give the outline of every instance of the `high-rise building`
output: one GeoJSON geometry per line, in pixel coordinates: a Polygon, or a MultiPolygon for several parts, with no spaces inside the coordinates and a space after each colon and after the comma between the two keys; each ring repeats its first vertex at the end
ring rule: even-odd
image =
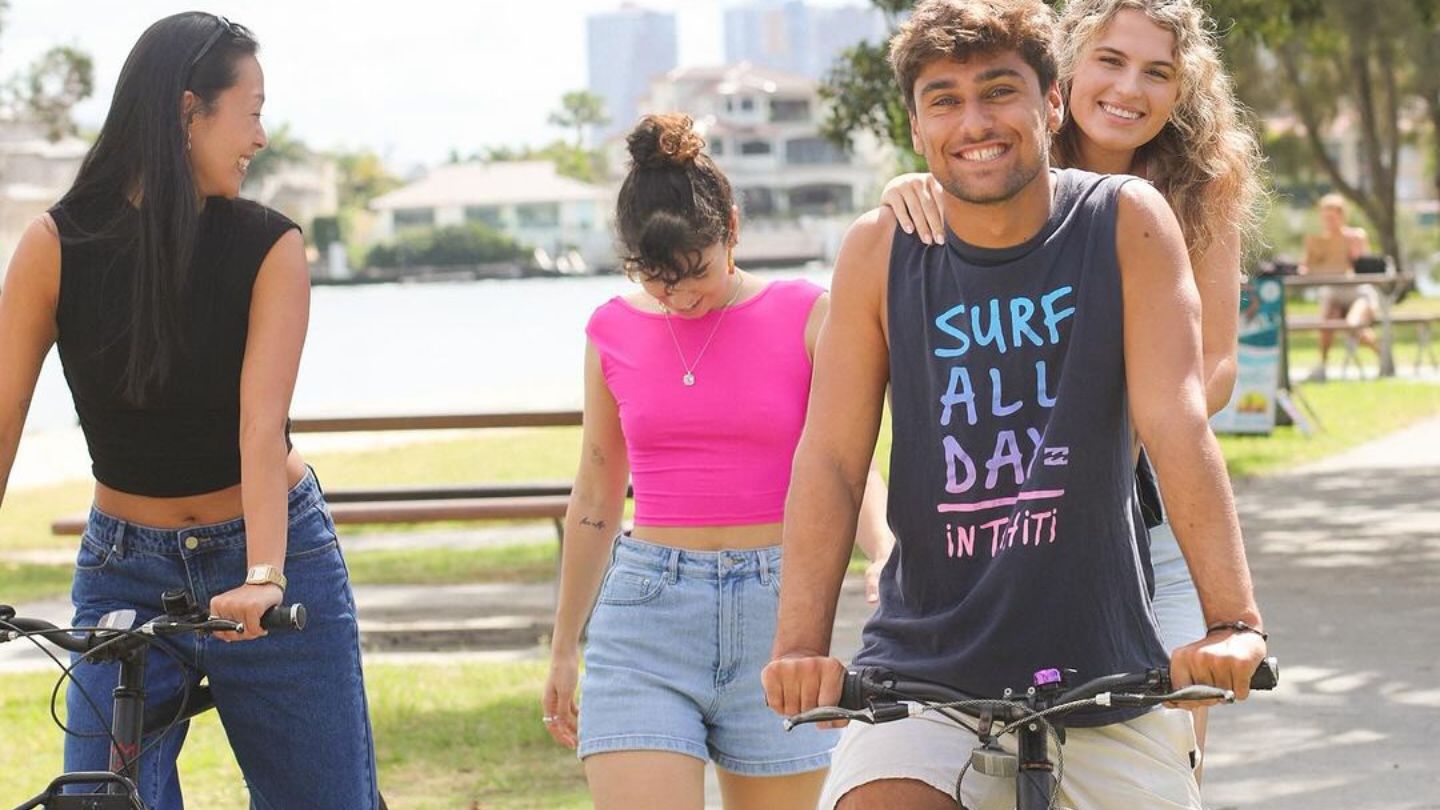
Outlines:
{"type": "Polygon", "coordinates": [[[599,140],[631,128],[637,117],[637,102],[647,92],[651,80],[665,74],[678,65],[676,15],[643,9],[626,2],[618,11],[592,15],[587,20],[588,88],[604,100],[609,123],[596,129],[595,136],[599,140]]]}
{"type": "Polygon", "coordinates": [[[756,0],[747,4],[726,8],[724,15],[726,61],[732,64],[747,60],[755,65],[807,76],[819,80],[824,79],[843,50],[861,41],[880,42],[889,34],[884,14],[876,8],[861,5],[827,8],[810,6],[801,0],[756,0]]]}

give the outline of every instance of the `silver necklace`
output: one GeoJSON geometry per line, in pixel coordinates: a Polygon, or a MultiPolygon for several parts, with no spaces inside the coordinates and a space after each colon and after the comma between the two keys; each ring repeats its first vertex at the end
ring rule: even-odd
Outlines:
{"type": "Polygon", "coordinates": [[[696,379],[694,373],[730,308],[735,303],[743,286],[743,278],[737,273],[737,283],[729,299],[721,310],[720,315],[693,363],[687,362],[672,325],[669,309],[662,302],[661,306],[665,316],[665,321],[684,372],[682,379],[683,384],[688,387],[694,385],[696,379]]]}

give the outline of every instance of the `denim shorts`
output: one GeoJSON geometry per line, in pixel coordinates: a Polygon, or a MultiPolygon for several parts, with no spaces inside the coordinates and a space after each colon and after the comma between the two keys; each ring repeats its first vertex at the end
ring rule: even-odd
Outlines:
{"type": "Polygon", "coordinates": [[[766,706],[759,673],[769,659],[775,631],[781,557],[779,546],[739,551],[700,552],[653,544],[624,535],[615,540],[612,558],[589,623],[579,714],[579,757],[624,750],[671,751],[714,762],[720,767],[741,775],[776,776],[826,768],[839,732],[804,726],[786,733],[780,716],[766,706]]]}
{"type": "MultiPolygon", "coordinates": [[[[362,677],[355,605],[332,519],[313,472],[289,491],[285,602],[305,604],[309,620],[304,630],[230,644],[210,637],[182,635],[160,641],[174,657],[153,649],[146,659],[147,716],[206,676],[229,742],[249,789],[250,806],[256,810],[369,810],[377,806],[374,750],[362,677]]],[[[160,597],[166,589],[187,588],[200,605],[243,583],[247,568],[244,520],[173,529],[140,526],[93,509],[78,552],[72,592],[75,626],[93,626],[107,611],[134,608],[137,624],[163,612],[160,597]]],[[[106,771],[112,691],[117,683],[118,664],[77,665],[67,696],[68,726],[86,737],[67,735],[65,746],[66,771],[106,771]]],[[[175,761],[189,725],[181,722],[140,760],[142,800],[153,810],[178,810],[184,806],[175,761]]]]}
{"type": "Polygon", "coordinates": [[[1196,586],[1169,522],[1165,521],[1150,529],[1150,553],[1154,579],[1154,596],[1152,605],[1161,639],[1167,653],[1205,637],[1205,624],[1196,586]]]}

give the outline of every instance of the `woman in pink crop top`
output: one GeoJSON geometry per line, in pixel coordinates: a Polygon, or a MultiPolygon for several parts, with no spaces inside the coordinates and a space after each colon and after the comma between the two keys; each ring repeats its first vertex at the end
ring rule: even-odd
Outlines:
{"type": "MultiPolygon", "coordinates": [[[[579,749],[596,808],[702,808],[705,762],[715,762],[726,807],[814,808],[824,778],[835,733],[811,728],[785,733],[765,706],[758,674],[770,655],[779,582],[781,528],[792,459],[805,420],[814,343],[829,306],[825,291],[805,281],[765,281],[734,266],[738,216],[729,183],[707,155],[687,116],[645,117],[627,139],[633,163],[618,198],[616,219],[629,270],[644,290],[599,306],[587,326],[586,393],[582,457],[568,512],[550,673],[543,698],[544,721],[557,742],[579,749]],[[634,485],[634,531],[618,534],[628,482],[634,485]],[[580,637],[588,620],[582,711],[576,706],[580,637]]],[[[872,472],[857,538],[878,573],[892,542],[883,515],[883,482],[872,472]]]]}

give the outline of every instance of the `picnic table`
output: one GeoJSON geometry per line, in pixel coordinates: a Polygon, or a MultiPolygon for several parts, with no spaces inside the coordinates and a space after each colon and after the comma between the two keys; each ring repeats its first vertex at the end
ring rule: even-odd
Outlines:
{"type": "MultiPolygon", "coordinates": [[[[1341,287],[1356,287],[1369,284],[1378,292],[1377,324],[1380,332],[1380,377],[1389,377],[1395,374],[1393,351],[1395,316],[1392,310],[1400,295],[1413,281],[1413,276],[1407,273],[1307,274],[1282,276],[1283,284],[1289,289],[1319,288],[1324,286],[1341,287]]],[[[1319,329],[1326,330],[1352,329],[1349,324],[1337,319],[1326,319],[1322,318],[1313,320],[1295,319],[1286,325],[1292,331],[1319,329]]],[[[1428,317],[1424,325],[1428,327],[1428,317]]]]}

